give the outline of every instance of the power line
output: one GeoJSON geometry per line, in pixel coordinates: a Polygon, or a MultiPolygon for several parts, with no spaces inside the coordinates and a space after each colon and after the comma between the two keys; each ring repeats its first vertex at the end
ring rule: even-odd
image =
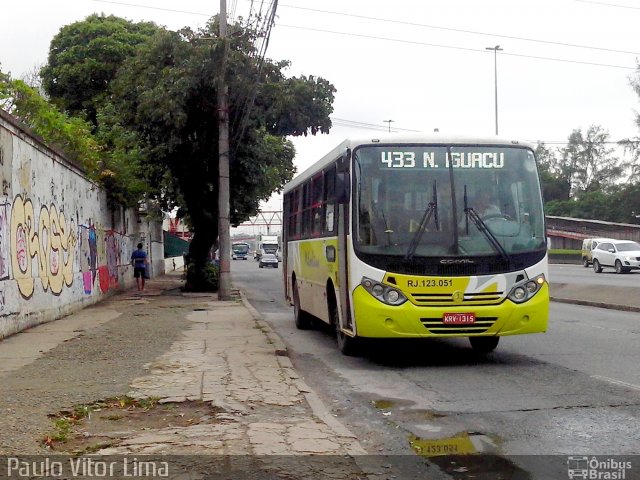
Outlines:
{"type": "MultiPolygon", "coordinates": [[[[333,117],[329,117],[336,126],[342,126],[346,127],[359,128],[382,131],[388,131],[389,127],[381,125],[363,122],[333,117]]],[[[395,131],[416,132],[420,132],[420,130],[410,129],[404,128],[394,127],[391,129],[395,131]]]]}
{"type": "Polygon", "coordinates": [[[589,0],[572,0],[574,1],[582,3],[586,3],[598,5],[603,6],[615,7],[620,8],[631,9],[636,10],[640,10],[640,7],[636,7],[627,5],[612,4],[610,3],[600,2],[589,0]]]}
{"type": "MultiPolygon", "coordinates": [[[[403,43],[443,48],[466,51],[479,52],[486,53],[484,49],[480,49],[441,44],[437,44],[410,40],[397,39],[393,38],[343,32],[307,27],[302,27],[290,25],[279,24],[278,26],[288,28],[299,29],[346,36],[403,43]]],[[[513,53],[503,53],[500,55],[541,60],[596,66],[611,68],[618,68],[623,69],[634,70],[637,68],[626,66],[574,60],[540,56],[528,55],[513,53]]]]}
{"type": "Polygon", "coordinates": [[[120,2],[111,0],[92,0],[95,2],[100,3],[104,3],[113,4],[132,7],[143,8],[152,10],[172,12],[175,13],[182,13],[186,14],[210,17],[214,15],[210,14],[206,14],[201,12],[196,12],[174,9],[164,8],[145,5],[136,4],[124,2],[120,2]]]}
{"type": "MultiPolygon", "coordinates": [[[[482,50],[473,48],[423,42],[360,34],[343,32],[291,25],[277,24],[281,27],[313,31],[338,35],[348,36],[403,43],[467,51],[487,53],[482,50]]],[[[500,54],[516,57],[586,65],[620,69],[635,70],[635,67],[567,59],[540,56],[511,53],[500,54]]],[[[106,3],[164,11],[205,16],[211,16],[207,14],[196,12],[147,6],[110,0],[92,0],[101,3],[106,3]]],[[[634,52],[570,44],[562,44],[558,42],[554,44],[568,46],[576,48],[587,48],[612,52],[634,54],[634,52]]],[[[537,40],[515,37],[511,37],[499,35],[491,35],[497,37],[510,38],[527,41],[537,41],[537,40]]],[[[481,32],[458,30],[466,33],[485,34],[481,32]]],[[[377,20],[381,20],[374,17],[363,17],[377,20]]],[[[446,29],[446,27],[439,27],[429,26],[433,28],[441,28],[446,29]]],[[[555,43],[553,42],[538,41],[542,43],[555,43]]],[[[303,7],[295,7],[287,6],[290,8],[305,8],[303,7]]],[[[326,13],[339,13],[326,11],[326,13]]],[[[388,20],[392,22],[400,22],[398,21],[388,20]]]]}
{"type": "MultiPolygon", "coordinates": [[[[618,53],[638,55],[640,53],[631,51],[613,49],[601,47],[560,42],[543,40],[524,37],[513,36],[469,30],[447,27],[383,18],[354,14],[317,9],[283,4],[279,6],[290,8],[328,14],[376,21],[424,28],[441,30],[478,35],[487,36],[494,38],[502,38],[528,42],[540,43],[568,47],[597,50],[618,53]]],[[[592,4],[598,2],[588,2],[592,4]]]]}

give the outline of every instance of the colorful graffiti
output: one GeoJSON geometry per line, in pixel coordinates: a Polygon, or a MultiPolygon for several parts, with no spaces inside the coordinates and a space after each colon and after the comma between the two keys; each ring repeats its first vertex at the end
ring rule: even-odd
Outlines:
{"type": "Polygon", "coordinates": [[[131,242],[130,238],[125,235],[112,230],[102,230],[90,222],[88,226],[84,225],[80,227],[79,238],[80,269],[82,273],[83,289],[85,294],[92,294],[97,278],[100,291],[104,293],[111,289],[118,288],[120,283],[118,272],[119,267],[122,266],[122,260],[127,258],[126,253],[131,242]]]}
{"type": "Polygon", "coordinates": [[[105,232],[104,245],[104,249],[106,257],[106,265],[99,266],[99,273],[100,289],[104,292],[111,288],[117,288],[119,284],[118,272],[117,268],[120,263],[121,257],[121,245],[123,236],[111,231],[105,232]]]}
{"type": "Polygon", "coordinates": [[[10,240],[8,236],[9,223],[8,212],[8,205],[7,202],[0,204],[0,281],[9,278],[9,271],[10,267],[9,262],[9,257],[8,253],[10,240]]]}
{"type": "Polygon", "coordinates": [[[14,200],[11,213],[10,236],[12,243],[12,274],[17,283],[21,295],[25,298],[31,298],[34,292],[35,280],[32,270],[32,260],[37,257],[37,264],[38,276],[45,292],[49,290],[56,295],[60,295],[64,285],[71,286],[73,282],[73,267],[77,242],[75,223],[72,219],[68,222],[63,211],[59,212],[55,205],[42,206],[39,213],[39,218],[36,219],[33,205],[30,199],[24,199],[19,194],[14,200]]]}
{"type": "Polygon", "coordinates": [[[80,268],[82,273],[83,285],[84,294],[90,294],[92,293],[98,271],[98,259],[97,236],[96,227],[90,220],[88,226],[80,225],[79,238],[80,268]]]}

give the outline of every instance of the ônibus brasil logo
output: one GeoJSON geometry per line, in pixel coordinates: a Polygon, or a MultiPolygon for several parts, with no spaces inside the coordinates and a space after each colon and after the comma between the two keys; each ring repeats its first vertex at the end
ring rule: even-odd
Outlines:
{"type": "Polygon", "coordinates": [[[609,480],[622,480],[626,479],[626,472],[632,468],[631,462],[609,458],[604,459],[593,456],[568,456],[567,463],[568,475],[569,479],[609,480]]]}

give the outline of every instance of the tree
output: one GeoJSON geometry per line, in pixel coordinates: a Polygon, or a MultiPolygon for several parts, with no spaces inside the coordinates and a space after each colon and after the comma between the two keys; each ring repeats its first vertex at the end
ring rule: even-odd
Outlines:
{"type": "Polygon", "coordinates": [[[36,88],[28,86],[24,81],[13,79],[0,71],[0,106],[30,128],[48,144],[60,150],[71,160],[77,162],[89,177],[103,186],[111,203],[115,202],[130,206],[136,205],[144,192],[148,191],[148,186],[140,174],[140,155],[135,148],[123,148],[134,143],[130,132],[122,129],[116,124],[107,129],[102,129],[100,135],[92,135],[93,125],[81,118],[62,112],[41,95],[36,88]]]}
{"type": "Polygon", "coordinates": [[[91,134],[91,126],[81,118],[70,116],[60,111],[39,94],[37,90],[28,86],[23,80],[15,80],[0,71],[0,106],[30,128],[50,145],[66,153],[71,160],[77,162],[93,180],[98,180],[100,159],[102,147],[99,143],[91,134]]]}
{"type": "Polygon", "coordinates": [[[614,155],[614,149],[608,146],[609,133],[600,126],[592,125],[588,129],[585,136],[580,129],[574,130],[569,137],[567,146],[562,151],[562,176],[570,182],[572,196],[580,196],[582,192],[606,191],[614,186],[622,177],[624,173],[624,169],[619,158],[614,155]]]}
{"type": "Polygon", "coordinates": [[[43,82],[43,86],[50,98],[60,109],[72,115],[83,116],[93,124],[97,125],[97,114],[98,106],[111,81],[115,78],[118,69],[124,61],[134,55],[139,47],[150,39],[160,28],[154,24],[146,22],[134,23],[118,17],[93,14],[82,21],[62,27],[57,35],[51,41],[47,65],[40,70],[43,82]]]}
{"type": "MultiPolygon", "coordinates": [[[[211,21],[206,28],[196,32],[187,29],[179,32],[158,32],[148,44],[138,50],[137,55],[124,63],[111,85],[110,98],[115,114],[111,117],[135,133],[144,149],[145,167],[153,183],[163,186],[161,197],[169,202],[180,198],[182,214],[188,215],[194,234],[189,254],[196,265],[194,277],[187,280],[194,285],[199,282],[198,274],[204,271],[207,255],[218,234],[218,163],[217,80],[220,73],[222,42],[217,38],[215,21],[211,21]]],[[[286,139],[286,135],[303,135],[329,132],[334,88],[327,80],[314,77],[285,78],[282,71],[289,63],[266,60],[256,61],[254,42],[259,32],[236,25],[230,28],[236,32],[230,39],[227,77],[230,87],[229,116],[230,120],[231,210],[232,224],[237,224],[258,211],[259,201],[267,199],[273,191],[278,191],[294,174],[293,160],[295,153],[292,143],[286,139]]]]}
{"type": "Polygon", "coordinates": [[[568,200],[570,192],[570,185],[567,179],[561,176],[561,172],[559,166],[559,162],[554,151],[546,147],[545,143],[538,143],[535,152],[539,167],[540,180],[543,192],[543,197],[546,202],[558,200],[559,201],[568,200]]]}

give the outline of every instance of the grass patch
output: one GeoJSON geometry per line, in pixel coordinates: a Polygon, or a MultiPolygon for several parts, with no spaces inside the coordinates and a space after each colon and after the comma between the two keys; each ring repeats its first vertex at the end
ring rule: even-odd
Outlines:
{"type": "MultiPolygon", "coordinates": [[[[139,409],[147,411],[157,406],[159,398],[155,397],[140,399],[136,399],[126,396],[122,396],[94,402],[94,403],[75,406],[71,411],[65,410],[54,415],[50,415],[53,419],[53,431],[42,440],[43,444],[48,448],[53,448],[54,443],[63,443],[68,442],[73,435],[75,427],[81,423],[84,419],[89,419],[93,413],[108,409],[131,410],[139,409]]],[[[117,414],[112,414],[107,419],[111,421],[117,421],[122,419],[125,415],[117,414]]]]}
{"type": "Polygon", "coordinates": [[[567,255],[576,255],[580,256],[581,254],[581,250],[565,249],[550,249],[549,252],[550,255],[558,254],[567,255]]]}

